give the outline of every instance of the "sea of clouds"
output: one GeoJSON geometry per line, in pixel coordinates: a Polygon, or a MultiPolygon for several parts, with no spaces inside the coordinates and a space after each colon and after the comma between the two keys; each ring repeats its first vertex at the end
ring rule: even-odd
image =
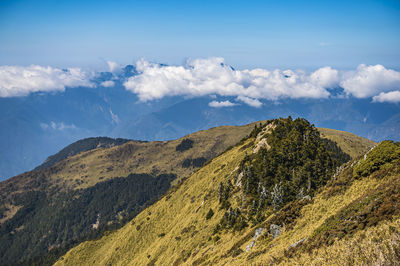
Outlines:
{"type": "MultiPolygon", "coordinates": [[[[260,68],[237,70],[226,64],[223,58],[215,57],[213,58],[188,60],[184,65],[172,66],[153,63],[143,59],[136,61],[136,69],[139,74],[120,81],[126,89],[138,95],[139,99],[145,102],[159,99],[170,96],[184,96],[197,97],[210,95],[234,97],[234,102],[225,100],[221,101],[214,100],[209,103],[210,107],[230,107],[242,103],[259,108],[262,104],[261,100],[278,100],[284,98],[296,99],[301,98],[327,98],[332,96],[333,90],[341,89],[341,97],[371,98],[372,102],[383,102],[396,103],[400,102],[400,72],[392,69],[388,69],[381,65],[368,65],[360,64],[355,70],[347,71],[338,70],[328,66],[320,68],[312,72],[300,70],[269,70],[260,68]]],[[[25,96],[33,92],[63,91],[68,87],[94,87],[98,86],[113,87],[117,78],[115,73],[113,80],[104,81],[98,84],[93,81],[97,74],[77,68],[62,69],[33,65],[28,67],[14,66],[0,66],[0,97],[10,97],[25,96]]],[[[120,66],[113,62],[108,62],[110,72],[117,73],[120,66]]]]}

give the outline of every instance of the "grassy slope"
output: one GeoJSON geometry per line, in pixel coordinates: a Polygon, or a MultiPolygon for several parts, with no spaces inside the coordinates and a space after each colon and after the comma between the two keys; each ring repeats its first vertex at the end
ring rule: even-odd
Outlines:
{"type": "Polygon", "coordinates": [[[223,214],[222,212],[216,213],[213,218],[206,222],[205,217],[210,207],[217,211],[219,205],[217,191],[219,183],[234,170],[244,156],[244,151],[240,151],[238,146],[216,158],[209,164],[203,167],[183,183],[177,190],[170,193],[138,215],[135,219],[120,230],[110,234],[97,241],[91,241],[83,243],[76,248],[70,251],[60,263],[75,264],[109,264],[122,265],[127,263],[140,265],[144,265],[155,258],[161,263],[168,265],[181,258],[185,250],[195,250],[200,243],[209,243],[208,238],[211,234],[213,229],[219,221],[223,214]],[[221,170],[217,171],[222,165],[226,165],[221,170]],[[163,232],[166,236],[160,237],[163,232]]]}
{"type": "Polygon", "coordinates": [[[1,232],[1,236],[5,243],[1,250],[0,260],[6,260],[11,263],[15,260],[28,259],[35,255],[40,256],[44,255],[46,250],[53,247],[69,244],[72,239],[85,237],[92,228],[91,222],[96,218],[96,211],[103,213],[99,231],[91,231],[95,234],[101,234],[104,225],[112,223],[116,226],[115,222],[125,223],[124,218],[133,217],[140,210],[164,193],[165,182],[159,182],[145,181],[139,178],[140,184],[128,181],[131,187],[135,187],[136,192],[130,199],[126,198],[119,202],[123,198],[134,192],[129,188],[120,193],[115,190],[119,183],[117,177],[128,177],[132,173],[140,174],[146,173],[149,178],[165,173],[177,175],[176,182],[190,175],[197,167],[183,168],[182,163],[185,159],[203,157],[207,160],[216,156],[222,152],[228,147],[235,144],[252,130],[255,125],[248,125],[237,127],[226,126],[202,131],[184,137],[193,140],[193,147],[182,152],[176,150],[182,139],[172,141],[143,143],[133,141],[120,146],[94,149],[71,156],[48,168],[25,173],[0,183],[0,223],[5,226],[1,232]],[[82,196],[87,201],[86,205],[80,200],[72,200],[78,195],[82,196]],[[66,215],[48,215],[42,216],[41,213],[57,214],[57,210],[66,215]],[[104,188],[109,189],[110,193],[105,193],[104,188]],[[97,198],[102,198],[100,202],[93,199],[97,198]],[[74,192],[70,189],[82,189],[74,192]],[[39,191],[35,195],[32,191],[39,191]],[[40,194],[40,198],[33,196],[40,194]],[[28,197],[27,201],[21,200],[28,197]],[[99,186],[93,187],[100,182],[99,186]]]}
{"type": "Polygon", "coordinates": [[[58,162],[63,160],[67,158],[82,152],[91,150],[97,148],[107,148],[115,146],[121,145],[129,141],[128,139],[120,139],[122,138],[114,139],[106,137],[90,137],[92,138],[87,138],[79,140],[67,146],[61,150],[57,153],[48,157],[42,164],[35,168],[35,170],[38,170],[50,167],[58,162]]]}
{"type": "MultiPolygon", "coordinates": [[[[293,229],[285,231],[282,235],[273,240],[269,237],[261,237],[250,252],[243,252],[252,239],[255,229],[263,226],[262,224],[255,227],[248,227],[240,232],[226,232],[219,235],[219,240],[212,235],[213,230],[223,216],[224,210],[219,210],[218,195],[218,184],[236,173],[236,168],[246,152],[251,152],[252,147],[247,146],[247,149],[242,149],[249,143],[245,143],[240,146],[235,147],[213,160],[190,177],[183,184],[141,213],[123,228],[96,241],[85,242],[70,251],[58,261],[57,265],[77,265],[94,264],[105,265],[109,264],[118,265],[143,265],[155,263],[156,265],[187,264],[209,264],[242,265],[252,263],[274,262],[276,258],[284,258],[284,254],[290,245],[303,238],[307,238],[331,216],[338,212],[366,190],[374,188],[382,182],[370,177],[354,181],[344,194],[335,195],[327,198],[322,193],[316,196],[313,201],[302,209],[301,215],[293,229]],[[204,219],[210,208],[214,209],[215,215],[209,220],[204,219]]],[[[374,143],[366,142],[365,147],[360,149],[364,152],[374,143]]],[[[351,150],[352,154],[361,153],[358,146],[356,150],[351,150]]],[[[238,206],[241,202],[235,202],[232,207],[238,206]]],[[[342,146],[345,141],[338,141],[342,146]]],[[[341,132],[339,136],[347,135],[341,132]]],[[[348,145],[350,150],[353,145],[348,145]]],[[[240,192],[236,190],[236,196],[240,192]]]]}
{"type": "Polygon", "coordinates": [[[55,166],[56,172],[51,174],[51,177],[75,188],[82,188],[91,186],[102,180],[106,180],[118,176],[126,176],[131,173],[151,173],[155,174],[170,173],[177,174],[178,178],[183,178],[188,176],[195,170],[191,167],[187,168],[182,167],[183,160],[187,158],[193,158],[204,157],[208,160],[216,156],[222,152],[228,147],[234,145],[241,139],[248,135],[254,126],[251,124],[244,126],[226,126],[218,127],[194,133],[177,140],[169,141],[157,141],[145,143],[137,142],[132,141],[117,147],[113,147],[108,149],[97,149],[78,154],[63,161],[55,166]],[[176,147],[184,138],[188,138],[194,141],[193,148],[182,152],[176,151],[176,147]],[[77,184],[75,180],[83,180],[83,183],[77,184]]]}
{"type": "Polygon", "coordinates": [[[331,246],[323,246],[315,251],[311,254],[305,253],[300,257],[285,261],[286,264],[297,265],[376,265],[396,265],[392,262],[398,262],[398,257],[394,254],[399,254],[400,248],[400,218],[396,218],[391,221],[385,221],[378,225],[356,233],[354,237],[348,240],[342,239],[337,241],[331,246]]]}
{"type": "Polygon", "coordinates": [[[235,144],[241,139],[248,135],[254,127],[254,123],[243,126],[224,126],[201,131],[186,136],[177,140],[161,142],[138,142],[132,141],[119,146],[108,148],[99,148],[84,152],[78,154],[67,158],[46,169],[28,172],[18,175],[0,183],[0,206],[9,205],[9,200],[13,194],[37,189],[41,189],[38,180],[52,184],[63,185],[69,188],[86,188],[94,185],[99,182],[116,177],[125,177],[132,173],[147,173],[151,174],[176,173],[179,179],[189,176],[195,169],[191,167],[189,168],[183,168],[181,164],[185,158],[191,158],[204,157],[208,159],[212,158],[224,151],[226,148],[235,144]],[[176,152],[176,146],[185,138],[189,138],[194,141],[193,148],[183,152],[176,152]]]}
{"type": "MultiPolygon", "coordinates": [[[[151,173],[155,174],[172,173],[177,174],[179,180],[190,175],[196,169],[181,167],[184,158],[194,158],[203,157],[210,159],[224,151],[228,147],[234,145],[240,140],[249,134],[254,127],[255,122],[244,126],[223,126],[197,132],[177,140],[161,142],[129,142],[122,145],[109,148],[99,148],[77,154],[59,162],[50,168],[21,174],[0,183],[0,207],[6,207],[11,210],[16,210],[22,206],[14,206],[9,202],[13,194],[31,190],[40,189],[37,180],[42,179],[47,180],[54,184],[63,184],[70,188],[86,188],[94,185],[99,182],[116,177],[122,177],[134,173],[151,173]],[[183,152],[177,152],[174,148],[185,138],[191,138],[194,142],[193,148],[183,152]]],[[[363,153],[376,144],[368,139],[362,138],[350,133],[329,129],[319,129],[324,136],[338,142],[342,149],[351,155],[363,153]]],[[[13,217],[15,211],[5,212],[0,223],[13,217]]]]}
{"type": "MultiPolygon", "coordinates": [[[[167,173],[176,173],[180,179],[188,176],[196,169],[190,168],[183,168],[181,164],[185,158],[194,158],[203,157],[210,159],[223,152],[226,148],[234,145],[240,140],[249,134],[254,127],[255,122],[244,126],[223,126],[197,132],[177,140],[160,142],[138,142],[132,141],[119,146],[95,149],[72,156],[60,162],[49,168],[33,172],[27,172],[0,183],[0,191],[4,192],[7,187],[12,188],[12,192],[21,192],[30,187],[30,184],[40,177],[50,178],[52,183],[59,184],[65,183],[66,186],[74,188],[84,188],[92,186],[98,182],[115,177],[127,176],[131,173],[152,173],[156,174],[167,173]],[[185,138],[191,138],[194,142],[193,148],[183,152],[177,152],[174,148],[185,138]]],[[[351,133],[329,129],[318,128],[323,136],[337,142],[341,148],[353,158],[369,149],[377,143],[355,135],[351,133]]]]}
{"type": "Polygon", "coordinates": [[[343,151],[348,154],[353,158],[360,156],[365,153],[365,151],[376,145],[374,141],[363,138],[351,133],[337,130],[333,129],[321,128],[317,128],[320,132],[322,137],[325,137],[333,141],[337,142],[343,151]]]}

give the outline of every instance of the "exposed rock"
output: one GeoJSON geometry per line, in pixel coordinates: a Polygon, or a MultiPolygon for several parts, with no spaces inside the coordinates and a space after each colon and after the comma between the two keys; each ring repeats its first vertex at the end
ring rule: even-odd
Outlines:
{"type": "Polygon", "coordinates": [[[239,166],[236,166],[231,172],[230,174],[233,174],[235,172],[239,169],[239,166]]]}
{"type": "Polygon", "coordinates": [[[275,238],[279,236],[282,232],[283,231],[283,227],[275,224],[271,224],[270,226],[270,230],[269,230],[273,238],[275,238]]]}
{"type": "Polygon", "coordinates": [[[238,175],[237,180],[235,185],[239,187],[243,186],[242,185],[242,178],[244,174],[242,173],[244,172],[242,172],[238,175]]]}
{"type": "Polygon", "coordinates": [[[244,193],[242,196],[242,201],[241,210],[244,210],[246,207],[246,196],[244,193]]]}
{"type": "Polygon", "coordinates": [[[97,218],[96,223],[92,224],[92,228],[94,229],[98,229],[99,225],[100,214],[97,214],[97,218]]]}
{"type": "Polygon", "coordinates": [[[377,146],[373,146],[369,151],[364,154],[364,160],[368,159],[367,158],[367,155],[377,146]]]}
{"type": "Polygon", "coordinates": [[[248,252],[254,247],[255,243],[254,239],[246,248],[246,252],[248,252]]]}
{"type": "Polygon", "coordinates": [[[303,243],[303,242],[307,240],[307,238],[303,238],[298,241],[290,245],[289,248],[294,248],[299,245],[303,243]]]}
{"type": "Polygon", "coordinates": [[[307,195],[303,197],[302,200],[306,200],[311,201],[312,200],[311,196],[307,195]]]}
{"type": "Polygon", "coordinates": [[[261,132],[257,135],[256,140],[255,142],[257,143],[253,149],[253,153],[257,153],[258,152],[260,148],[270,149],[270,145],[267,142],[266,138],[264,138],[265,134],[272,131],[272,130],[277,126],[273,124],[269,124],[263,128],[261,132]]]}
{"type": "Polygon", "coordinates": [[[265,228],[257,228],[255,231],[255,236],[254,234],[253,239],[251,243],[246,247],[246,252],[248,252],[254,247],[255,243],[259,236],[263,233],[264,229],[265,228]]]}
{"type": "Polygon", "coordinates": [[[266,125],[258,135],[257,134],[256,141],[258,141],[267,133],[271,132],[276,126],[276,125],[271,123],[267,125],[266,125]]]}
{"type": "Polygon", "coordinates": [[[255,236],[254,234],[253,240],[255,240],[263,233],[264,229],[265,228],[257,228],[255,231],[255,236]]]}
{"type": "Polygon", "coordinates": [[[267,142],[266,138],[261,139],[258,143],[257,143],[253,149],[253,153],[257,153],[260,149],[261,148],[268,149],[266,150],[270,149],[270,147],[268,143],[267,142]]]}

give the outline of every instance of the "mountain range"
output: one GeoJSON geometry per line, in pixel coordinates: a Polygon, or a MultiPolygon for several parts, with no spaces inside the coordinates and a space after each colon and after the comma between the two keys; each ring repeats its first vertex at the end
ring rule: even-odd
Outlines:
{"type": "Polygon", "coordinates": [[[400,223],[399,219],[400,185],[400,147],[398,142],[384,141],[376,146],[366,146],[375,145],[343,132],[336,132],[335,137],[357,149],[352,151],[363,155],[350,158],[334,143],[324,141],[315,130],[303,120],[280,119],[268,121],[253,130],[250,135],[235,146],[212,160],[120,229],[105,235],[99,239],[83,242],[58,259],[55,265],[263,265],[352,265],[356,264],[377,265],[396,265],[400,258],[399,251],[400,223]],[[356,143],[367,144],[362,150],[356,143]]]}
{"type": "MultiPolygon", "coordinates": [[[[303,117],[310,120],[317,126],[347,131],[375,141],[380,141],[385,139],[400,140],[400,106],[396,104],[371,102],[371,99],[359,99],[350,97],[334,96],[327,99],[283,99],[275,101],[262,100],[262,105],[257,108],[242,103],[229,107],[213,107],[209,105],[215,98],[208,96],[193,98],[174,96],[148,102],[140,101],[136,95],[125,89],[123,82],[128,78],[137,74],[135,67],[128,64],[120,73],[98,72],[93,80],[97,87],[88,87],[66,88],[65,92],[35,93],[22,97],[0,98],[0,110],[3,115],[0,121],[0,160],[0,181],[32,169],[46,160],[48,156],[54,154],[64,147],[80,139],[91,137],[104,136],[148,141],[153,140],[166,140],[175,139],[194,132],[221,125],[243,125],[253,121],[269,119],[280,116],[303,117]],[[103,81],[113,79],[113,87],[101,87],[103,81]]],[[[228,100],[234,102],[234,98],[217,96],[219,101],[228,100]]]]}
{"type": "Polygon", "coordinates": [[[34,170],[14,177],[0,183],[0,243],[0,264],[31,263],[39,261],[43,263],[57,256],[68,248],[83,240],[99,237],[107,230],[119,228],[147,206],[154,202],[172,186],[179,183],[210,160],[248,135],[255,124],[238,127],[227,126],[194,133],[178,140],[145,142],[105,138],[89,138],[78,141],[66,147],[34,170]]]}
{"type": "Polygon", "coordinates": [[[3,244],[0,249],[0,264],[45,265],[105,265],[113,264],[134,265],[189,264],[198,265],[221,264],[235,265],[268,263],[283,264],[312,264],[318,261],[328,264],[350,264],[353,260],[389,264],[399,259],[397,240],[400,235],[398,219],[400,154],[399,142],[387,141],[378,143],[347,132],[324,128],[316,128],[305,119],[288,117],[255,122],[244,126],[224,126],[196,132],[175,140],[146,142],[102,137],[82,139],[62,149],[32,171],[21,174],[0,183],[0,239],[3,244]]]}

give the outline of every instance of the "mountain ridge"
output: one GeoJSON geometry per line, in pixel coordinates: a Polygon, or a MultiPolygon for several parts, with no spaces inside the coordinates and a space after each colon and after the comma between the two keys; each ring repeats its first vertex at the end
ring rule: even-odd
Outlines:
{"type": "MultiPolygon", "coordinates": [[[[353,167],[365,157],[355,158],[338,170],[322,191],[317,191],[315,196],[291,203],[276,213],[270,213],[265,220],[237,230],[215,231],[227,213],[221,203],[220,183],[237,175],[239,166],[248,154],[252,154],[255,143],[253,139],[248,139],[214,159],[187,179],[177,188],[172,190],[160,200],[142,212],[128,224],[119,230],[111,233],[98,240],[85,242],[72,249],[58,261],[55,265],[73,265],[77,263],[104,265],[108,264],[119,265],[150,265],[173,264],[194,265],[223,264],[236,265],[264,263],[284,263],[302,261],[305,257],[296,257],[296,252],[302,255],[301,249],[307,246],[314,232],[318,232],[323,224],[347,207],[352,209],[359,195],[374,195],[377,185],[382,187],[397,183],[399,167],[399,153],[386,163],[387,167],[374,169],[373,176],[368,175],[363,178],[353,177],[353,167]],[[383,174],[383,180],[378,176],[383,174]]],[[[369,236],[379,230],[395,225],[397,221],[379,217],[377,227],[366,226],[369,236]]],[[[385,145],[381,144],[364,158],[373,162],[378,154],[385,154],[385,145]]],[[[232,206],[240,206],[242,201],[238,198],[240,191],[234,183],[233,195],[229,196],[232,206]]],[[[398,145],[388,141],[388,147],[399,150],[398,145]]],[[[394,254],[384,250],[379,246],[375,251],[384,251],[393,258],[394,254]]],[[[392,233],[386,232],[393,238],[398,227],[392,233]]],[[[326,247],[322,244],[321,249],[326,247]]],[[[350,258],[341,257],[345,260],[350,258]]]]}
{"type": "Polygon", "coordinates": [[[75,142],[69,145],[61,150],[55,154],[48,157],[45,162],[33,169],[35,170],[39,170],[50,167],[62,160],[82,152],[87,151],[98,148],[108,148],[121,145],[131,140],[119,138],[115,139],[107,137],[93,137],[89,138],[86,138],[75,142]]]}
{"type": "Polygon", "coordinates": [[[240,127],[220,127],[194,133],[177,140],[149,142],[117,140],[117,146],[114,140],[108,138],[106,147],[98,147],[103,138],[86,139],[72,145],[76,150],[69,146],[57,155],[60,161],[55,160],[53,165],[21,174],[0,183],[1,196],[0,201],[0,238],[2,243],[8,243],[0,248],[1,261],[11,263],[31,260],[35,256],[45,256],[49,249],[65,247],[87,237],[97,237],[107,230],[118,228],[143,208],[153,202],[173,185],[178,183],[206,162],[243,138],[251,131],[253,124],[240,127]],[[179,145],[185,142],[190,139],[191,146],[178,149],[179,145]],[[68,157],[70,150],[82,152],[68,157]],[[91,228],[96,223],[98,228],[91,228]]]}
{"type": "MultiPolygon", "coordinates": [[[[211,101],[227,101],[236,102],[234,97],[202,97],[196,98],[170,97],[148,102],[141,102],[137,96],[123,87],[124,76],[117,76],[114,87],[106,88],[101,86],[95,89],[86,87],[68,88],[65,91],[45,94],[35,93],[24,97],[0,98],[0,111],[8,115],[0,120],[0,149],[8,152],[0,153],[0,179],[4,179],[34,168],[50,156],[69,144],[80,139],[95,136],[103,136],[142,140],[171,140],[196,131],[222,125],[243,125],[254,121],[273,118],[280,116],[305,117],[319,127],[333,128],[350,132],[377,141],[387,139],[400,140],[398,119],[400,111],[399,105],[373,102],[369,99],[340,98],[318,99],[281,99],[277,101],[261,100],[262,104],[259,109],[240,103],[232,107],[216,108],[209,106],[211,101]],[[185,119],[186,114],[191,119],[185,119]]],[[[98,85],[105,79],[98,77],[98,85]]],[[[107,78],[112,77],[113,73],[107,73],[107,78]]]]}

